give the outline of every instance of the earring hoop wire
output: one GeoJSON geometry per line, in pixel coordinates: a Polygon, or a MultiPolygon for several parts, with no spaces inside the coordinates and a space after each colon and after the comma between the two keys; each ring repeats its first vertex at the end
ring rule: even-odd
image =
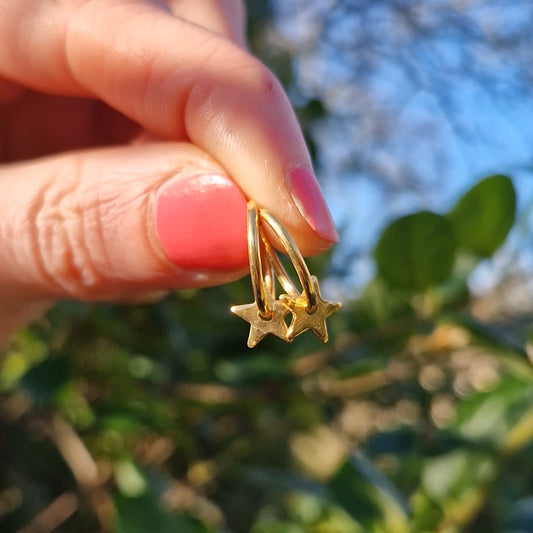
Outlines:
{"type": "MultiPolygon", "coordinates": [[[[258,214],[261,219],[270,227],[280,242],[283,248],[289,257],[298,277],[307,301],[306,309],[308,313],[314,313],[317,308],[317,295],[313,285],[310,273],[303,257],[301,253],[290,235],[278,219],[266,209],[259,209],[258,214]]],[[[270,262],[275,272],[282,287],[288,294],[296,297],[300,295],[295,286],[281,262],[276,252],[270,244],[262,231],[261,232],[262,240],[270,262]]]]}
{"type": "Polygon", "coordinates": [[[272,276],[271,267],[269,261],[264,261],[261,252],[261,248],[265,246],[259,236],[259,212],[254,201],[248,202],[247,223],[247,237],[249,261],[252,289],[257,306],[259,315],[263,320],[268,320],[272,318],[272,310],[268,308],[266,293],[268,289],[273,296],[275,289],[272,276]]]}
{"type": "Polygon", "coordinates": [[[278,280],[285,293],[293,297],[298,297],[300,294],[290,277],[281,261],[277,252],[272,246],[268,240],[263,229],[260,227],[260,234],[271,269],[275,272],[278,280]]]}

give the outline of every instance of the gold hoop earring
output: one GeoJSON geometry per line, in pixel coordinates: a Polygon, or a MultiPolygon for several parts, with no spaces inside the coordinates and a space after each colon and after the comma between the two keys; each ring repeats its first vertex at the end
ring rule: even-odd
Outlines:
{"type": "Polygon", "coordinates": [[[256,346],[260,340],[268,334],[272,334],[286,340],[288,339],[288,327],[285,321],[285,317],[290,310],[280,301],[275,299],[275,285],[272,277],[270,265],[262,251],[261,240],[259,236],[259,216],[257,207],[254,202],[248,202],[248,208],[247,237],[250,272],[254,297],[254,303],[232,306],[230,311],[250,323],[250,329],[247,344],[251,349],[256,346]]]}
{"type": "Polygon", "coordinates": [[[328,341],[326,318],[341,307],[341,303],[324,300],[321,296],[317,277],[311,275],[301,253],[290,235],[278,219],[271,213],[264,209],[259,210],[254,202],[248,202],[248,221],[247,232],[250,272],[254,297],[254,303],[235,306],[231,307],[232,312],[250,323],[248,342],[250,348],[255,347],[260,340],[270,333],[290,342],[304,331],[311,330],[323,343],[328,341]],[[277,253],[270,243],[262,226],[262,222],[266,223],[278,239],[283,249],[289,257],[302,287],[302,292],[298,291],[282,264],[277,253]],[[272,276],[273,270],[284,292],[277,301],[275,294],[275,282],[272,276]],[[290,312],[291,316],[290,326],[285,322],[285,318],[290,312]]]}
{"type": "Polygon", "coordinates": [[[276,252],[262,232],[263,240],[270,264],[275,271],[278,279],[286,293],[280,296],[280,300],[291,312],[292,318],[287,335],[287,340],[291,341],[297,336],[308,330],[312,331],[322,342],[328,342],[328,336],[326,318],[335,312],[343,305],[339,302],[331,302],[322,298],[317,277],[310,273],[303,257],[290,235],[278,219],[271,212],[261,208],[259,215],[273,231],[290,259],[302,287],[302,293],[298,292],[282,264],[276,252]]]}

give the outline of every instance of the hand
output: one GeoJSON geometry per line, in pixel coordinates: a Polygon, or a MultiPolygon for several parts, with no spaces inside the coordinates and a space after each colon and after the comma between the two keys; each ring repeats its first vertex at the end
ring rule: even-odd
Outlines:
{"type": "Polygon", "coordinates": [[[0,344],[15,329],[61,297],[88,300],[130,300],[153,290],[203,286],[222,283],[243,275],[247,269],[246,232],[246,198],[274,212],[286,226],[305,255],[320,253],[337,239],[335,228],[311,170],[309,155],[287,98],[274,76],[244,49],[244,9],[238,0],[39,0],[4,0],[0,5],[0,262],[0,344]]]}

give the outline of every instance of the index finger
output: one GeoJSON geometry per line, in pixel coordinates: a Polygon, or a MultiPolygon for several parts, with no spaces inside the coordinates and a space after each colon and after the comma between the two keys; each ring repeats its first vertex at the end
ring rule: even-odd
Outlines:
{"type": "Polygon", "coordinates": [[[0,13],[0,74],[43,91],[96,96],[136,121],[153,134],[170,139],[187,139],[208,152],[218,160],[247,196],[274,213],[285,224],[304,254],[318,253],[329,247],[337,238],[333,222],[312,171],[308,152],[290,103],[275,76],[253,57],[226,39],[144,2],[111,2],[96,0],[76,3],[23,0],[9,0],[2,5],[4,13],[0,13]]]}

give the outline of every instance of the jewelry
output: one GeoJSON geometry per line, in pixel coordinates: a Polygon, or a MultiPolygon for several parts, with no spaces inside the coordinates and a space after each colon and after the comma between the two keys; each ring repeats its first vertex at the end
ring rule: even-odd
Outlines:
{"type": "Polygon", "coordinates": [[[286,340],[288,336],[288,328],[284,319],[289,310],[281,301],[275,300],[275,285],[271,276],[270,263],[264,261],[264,257],[261,253],[261,242],[259,238],[259,228],[258,211],[255,203],[249,202],[248,207],[247,236],[250,270],[254,299],[253,303],[230,307],[233,313],[250,323],[250,330],[247,344],[249,348],[255,347],[260,340],[270,333],[286,340]]]}
{"type": "Polygon", "coordinates": [[[251,324],[248,342],[250,348],[255,347],[260,340],[270,333],[290,342],[304,331],[311,330],[323,343],[328,341],[326,318],[341,307],[341,303],[324,300],[321,295],[317,277],[310,274],[302,255],[290,235],[278,219],[266,209],[258,209],[254,202],[249,202],[247,233],[250,270],[254,300],[251,304],[232,306],[231,311],[251,324]],[[302,292],[298,291],[281,262],[277,253],[270,243],[262,226],[262,221],[270,228],[289,257],[302,287],[302,292]],[[275,283],[272,277],[272,269],[285,293],[276,300],[275,283]],[[290,312],[291,320],[289,325],[285,322],[285,318],[290,312]]]}

